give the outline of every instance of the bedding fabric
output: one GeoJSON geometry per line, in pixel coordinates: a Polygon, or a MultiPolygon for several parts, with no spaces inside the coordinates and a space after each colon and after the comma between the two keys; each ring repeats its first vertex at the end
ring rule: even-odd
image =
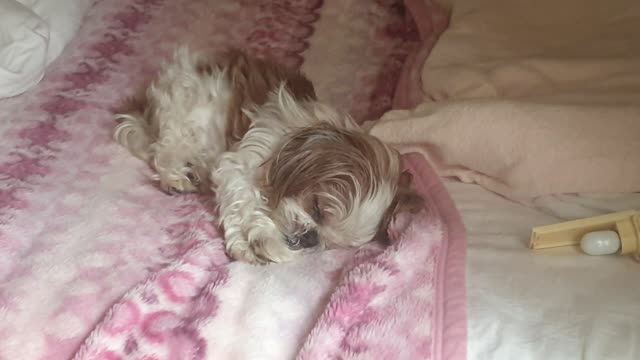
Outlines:
{"type": "Polygon", "coordinates": [[[0,99],[20,94],[35,84],[42,78],[46,64],[47,50],[47,42],[49,37],[48,28],[45,22],[28,8],[15,0],[0,0],[0,99]]]}
{"type": "Polygon", "coordinates": [[[598,105],[597,101],[581,104],[555,103],[551,101],[475,99],[424,104],[411,111],[391,111],[373,126],[370,133],[406,152],[420,152],[437,168],[440,175],[456,177],[464,182],[476,183],[490,190],[515,200],[526,202],[537,196],[552,194],[583,192],[640,192],[640,105],[598,105]]]}
{"type": "Polygon", "coordinates": [[[453,0],[446,3],[451,10],[450,27],[443,33],[425,61],[416,65],[420,70],[420,92],[407,102],[416,107],[411,111],[390,112],[372,129],[372,133],[408,151],[419,151],[429,158],[442,175],[455,176],[464,181],[476,183],[510,198],[526,201],[540,195],[573,192],[619,192],[640,191],[640,139],[636,134],[640,133],[640,52],[640,3],[634,0],[616,0],[611,2],[574,0],[554,1],[453,0]]]}
{"type": "Polygon", "coordinates": [[[75,35],[85,13],[90,5],[91,0],[58,0],[54,1],[38,0],[0,0],[0,99],[17,95],[27,91],[41,80],[44,74],[46,66],[58,57],[66,45],[75,35]]]}
{"type": "Polygon", "coordinates": [[[468,360],[538,360],[542,359],[559,360],[588,359],[629,360],[640,358],[640,289],[637,285],[640,264],[628,257],[612,256],[591,257],[572,247],[533,251],[527,248],[532,227],[630,209],[640,209],[640,194],[569,194],[536,198],[531,206],[524,206],[492,193],[477,185],[448,181],[446,187],[459,210],[467,230],[468,245],[467,256],[468,360]]]}
{"type": "Polygon", "coordinates": [[[220,243],[202,242],[190,249],[168,266],[148,277],[144,282],[128,293],[116,304],[82,347],[75,359],[109,359],[135,356],[168,359],[316,359],[331,358],[354,359],[465,359],[464,282],[464,230],[453,205],[438,178],[421,157],[414,155],[406,159],[407,167],[415,176],[417,189],[430,203],[427,213],[397,219],[390,231],[392,246],[381,252],[372,248],[354,253],[347,251],[330,251],[291,263],[264,267],[235,263],[228,264],[221,256],[220,243]]]}
{"type": "Polygon", "coordinates": [[[113,112],[129,94],[136,92],[178,43],[204,48],[242,47],[255,54],[272,57],[292,66],[303,66],[324,99],[339,99],[338,105],[364,119],[388,110],[397,75],[415,38],[412,27],[394,2],[382,1],[325,2],[314,0],[298,1],[117,0],[95,2],[79,34],[53,64],[40,84],[26,94],[0,101],[0,341],[0,359],[185,359],[223,357],[241,359],[328,358],[372,359],[386,353],[386,358],[463,359],[465,354],[464,229],[441,182],[422,160],[409,156],[406,165],[416,176],[418,189],[429,199],[428,214],[399,222],[393,234],[394,244],[385,250],[371,247],[357,251],[335,251],[307,257],[295,263],[260,267],[228,261],[214,225],[214,205],[207,196],[165,196],[149,179],[151,170],[112,141],[113,112]],[[342,75],[351,80],[335,86],[342,75]],[[322,54],[322,61],[304,61],[322,54]],[[352,50],[363,56],[354,59],[352,50]]]}

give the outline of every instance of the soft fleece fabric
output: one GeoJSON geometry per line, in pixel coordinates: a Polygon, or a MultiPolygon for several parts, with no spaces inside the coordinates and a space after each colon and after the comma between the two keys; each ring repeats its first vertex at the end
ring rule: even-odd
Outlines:
{"type": "MultiPolygon", "coordinates": [[[[640,192],[640,46],[640,3],[634,0],[617,0],[605,2],[597,0],[530,1],[522,0],[450,0],[444,5],[451,9],[450,27],[444,31],[424,62],[416,65],[421,77],[413,79],[420,89],[403,100],[404,107],[417,107],[410,111],[392,111],[372,127],[372,133],[406,151],[419,151],[429,158],[440,174],[480,184],[507,197],[525,201],[540,195],[579,192],[640,192]]],[[[416,16],[419,24],[423,17],[416,16]]],[[[431,6],[428,0],[423,6],[431,6]]]]}
{"type": "Polygon", "coordinates": [[[360,118],[389,107],[394,81],[378,81],[397,77],[412,27],[391,3],[363,0],[344,2],[269,0],[244,1],[228,0],[114,0],[96,2],[81,30],[33,91],[0,102],[0,301],[0,359],[40,360],[81,358],[146,360],[212,358],[228,353],[234,359],[317,358],[317,354],[347,358],[377,358],[378,353],[391,353],[390,358],[463,359],[465,354],[464,231],[454,207],[436,174],[422,162],[408,163],[429,203],[429,212],[398,228],[391,248],[323,253],[289,265],[256,267],[230,261],[224,254],[222,241],[215,227],[215,207],[210,196],[167,196],[150,180],[151,170],[112,140],[113,114],[128,96],[137,91],[177,44],[189,44],[196,48],[219,49],[233,45],[304,69],[325,96],[343,100],[340,104],[360,118]],[[327,53],[320,68],[304,61],[308,53],[327,53]],[[332,85],[347,76],[351,79],[338,88],[332,85]]]}
{"type": "Polygon", "coordinates": [[[400,216],[390,229],[391,246],[383,251],[376,248],[362,249],[355,253],[348,251],[331,251],[287,264],[256,266],[239,263],[224,264],[219,258],[220,245],[212,242],[201,242],[167,267],[151,275],[141,284],[127,294],[114,306],[77,354],[76,360],[103,360],[132,358],[167,359],[443,359],[464,360],[466,355],[466,333],[464,289],[464,228],[452,202],[439,179],[419,155],[407,157],[407,166],[417,180],[417,188],[430,205],[422,214],[400,216]]]}

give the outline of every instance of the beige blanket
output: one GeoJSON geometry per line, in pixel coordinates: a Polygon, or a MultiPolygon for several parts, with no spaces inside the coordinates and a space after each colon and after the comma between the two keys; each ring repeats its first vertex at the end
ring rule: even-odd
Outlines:
{"type": "Polygon", "coordinates": [[[493,191],[514,199],[523,200],[540,195],[577,192],[629,192],[640,191],[640,107],[626,106],[554,104],[542,102],[505,100],[470,100],[437,105],[426,104],[413,111],[395,111],[388,114],[370,130],[375,135],[397,146],[404,152],[416,151],[425,155],[443,176],[454,176],[465,182],[477,183],[493,191]]]}
{"type": "Polygon", "coordinates": [[[421,105],[411,111],[391,111],[370,129],[373,134],[405,151],[418,151],[424,154],[444,176],[455,176],[466,182],[474,182],[508,197],[521,200],[548,194],[582,192],[640,192],[640,44],[640,2],[636,0],[612,0],[605,3],[599,0],[451,0],[447,4],[452,10],[450,24],[421,67],[421,105]]]}

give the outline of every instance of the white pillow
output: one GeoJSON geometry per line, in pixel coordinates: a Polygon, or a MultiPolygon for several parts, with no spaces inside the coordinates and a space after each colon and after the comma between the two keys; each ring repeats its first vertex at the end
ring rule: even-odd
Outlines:
{"type": "Polygon", "coordinates": [[[83,17],[93,0],[0,0],[0,99],[17,95],[26,91],[40,81],[44,75],[46,66],[56,59],[75,36],[82,22],[83,17]]]}
{"type": "Polygon", "coordinates": [[[30,9],[15,0],[0,0],[0,98],[10,97],[22,93],[40,81],[44,74],[44,70],[47,63],[47,54],[49,39],[49,29],[46,23],[30,9]]]}
{"type": "Polygon", "coordinates": [[[58,57],[68,43],[73,39],[81,24],[84,16],[93,0],[18,0],[23,4],[30,8],[45,21],[50,30],[50,40],[48,50],[47,63],[51,62],[58,57]]]}

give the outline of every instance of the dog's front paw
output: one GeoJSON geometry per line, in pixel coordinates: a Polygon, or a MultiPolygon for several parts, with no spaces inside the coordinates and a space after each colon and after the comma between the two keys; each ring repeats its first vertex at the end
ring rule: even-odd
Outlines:
{"type": "Polygon", "coordinates": [[[195,166],[190,162],[177,166],[159,166],[157,161],[153,162],[157,172],[155,177],[160,183],[160,187],[169,195],[195,192],[202,191],[203,188],[206,188],[207,182],[207,170],[199,166],[195,166]]]}
{"type": "Polygon", "coordinates": [[[255,257],[261,261],[279,263],[291,261],[295,255],[295,251],[288,247],[284,235],[274,226],[268,227],[260,227],[251,229],[248,233],[249,248],[255,257]]]}
{"type": "Polygon", "coordinates": [[[170,179],[172,180],[162,181],[161,179],[160,187],[166,194],[171,195],[189,193],[197,191],[197,188],[193,186],[191,182],[187,179],[170,179]]]}
{"type": "Polygon", "coordinates": [[[242,243],[237,243],[227,248],[227,252],[230,257],[235,260],[249,263],[251,264],[262,265],[266,264],[270,262],[268,259],[264,259],[258,256],[248,242],[244,242],[242,243]]]}
{"type": "Polygon", "coordinates": [[[227,254],[235,260],[256,264],[280,263],[290,261],[294,258],[296,252],[288,248],[282,234],[274,227],[255,227],[248,229],[246,240],[240,239],[233,240],[231,234],[229,237],[232,241],[227,241],[227,254]]]}

